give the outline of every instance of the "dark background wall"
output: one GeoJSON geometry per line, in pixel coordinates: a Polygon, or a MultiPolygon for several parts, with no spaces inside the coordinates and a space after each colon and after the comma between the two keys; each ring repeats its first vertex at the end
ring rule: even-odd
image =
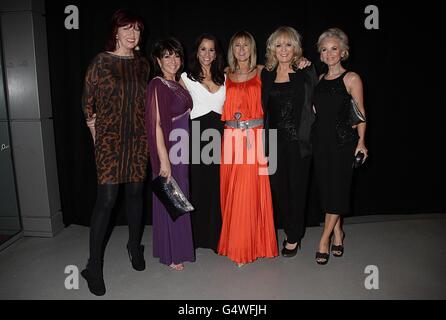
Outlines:
{"type": "MultiPolygon", "coordinates": [[[[176,36],[189,52],[195,38],[203,32],[211,32],[217,35],[226,50],[231,34],[243,28],[253,33],[257,41],[259,63],[263,63],[266,39],[279,25],[288,25],[297,29],[303,37],[304,55],[315,64],[320,73],[323,69],[315,46],[318,37],[327,27],[338,26],[350,36],[351,57],[346,67],[360,74],[364,84],[365,104],[368,116],[367,141],[370,157],[366,166],[356,172],[353,195],[352,215],[432,213],[446,212],[443,183],[445,178],[444,159],[439,155],[446,139],[444,120],[446,106],[442,88],[444,66],[441,44],[444,40],[439,35],[443,18],[440,10],[433,5],[411,6],[403,2],[377,1],[274,1],[264,2],[242,1],[164,1],[85,1],[64,0],[46,2],[46,11],[53,108],[61,198],[65,224],[77,224],[88,225],[96,194],[96,183],[92,141],[81,111],[81,95],[85,70],[93,56],[103,50],[109,19],[117,8],[126,8],[138,13],[145,19],[147,31],[144,35],[143,54],[147,56],[155,39],[166,36],[176,36]],[[368,30],[364,27],[365,7],[371,3],[379,8],[379,30],[368,30]],[[76,5],[79,10],[79,30],[67,30],[64,26],[65,15],[64,10],[66,5],[76,5]]],[[[309,213],[311,224],[319,220],[316,194],[311,192],[309,213]]],[[[145,210],[150,224],[150,189],[146,188],[145,210]]],[[[116,210],[118,224],[125,223],[122,202],[116,210]]]]}

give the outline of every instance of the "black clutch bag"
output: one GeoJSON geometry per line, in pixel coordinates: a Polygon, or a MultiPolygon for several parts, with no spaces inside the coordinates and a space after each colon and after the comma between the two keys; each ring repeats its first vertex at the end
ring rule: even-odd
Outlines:
{"type": "Polygon", "coordinates": [[[167,183],[167,178],[162,176],[158,176],[151,182],[152,190],[165,207],[169,214],[172,220],[175,221],[179,217],[184,214],[190,212],[194,210],[194,208],[191,203],[190,203],[173,177],[167,183]]]}
{"type": "Polygon", "coordinates": [[[356,141],[359,137],[356,129],[352,128],[352,126],[357,125],[366,121],[365,117],[360,111],[354,99],[350,96],[347,96],[344,104],[340,111],[336,120],[336,136],[339,147],[349,142],[356,141]]]}
{"type": "Polygon", "coordinates": [[[361,151],[359,151],[355,156],[353,162],[353,168],[358,168],[362,165],[365,154],[361,151]]]}

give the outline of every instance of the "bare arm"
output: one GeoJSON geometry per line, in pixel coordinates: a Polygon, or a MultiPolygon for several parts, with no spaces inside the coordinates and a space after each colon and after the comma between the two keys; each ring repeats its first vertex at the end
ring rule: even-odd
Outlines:
{"type": "MultiPolygon", "coordinates": [[[[366,116],[364,105],[363,92],[363,86],[362,81],[359,75],[353,72],[349,72],[344,79],[347,89],[357,104],[358,108],[363,115],[366,116]]],[[[359,139],[357,147],[355,151],[355,154],[361,150],[365,155],[364,160],[368,157],[368,151],[365,145],[365,140],[366,124],[365,122],[358,125],[357,128],[359,139]]]]}
{"type": "Polygon", "coordinates": [[[171,174],[171,168],[168,154],[166,146],[164,139],[162,128],[162,124],[161,124],[159,112],[157,94],[155,90],[156,115],[156,138],[157,150],[160,162],[160,170],[159,175],[166,177],[170,180],[171,174]]]}
{"type": "Polygon", "coordinates": [[[257,74],[260,76],[263,69],[264,69],[264,65],[257,65],[257,74]]]}
{"type": "Polygon", "coordinates": [[[180,78],[179,83],[184,89],[188,91],[188,89],[182,78],[180,78]]]}

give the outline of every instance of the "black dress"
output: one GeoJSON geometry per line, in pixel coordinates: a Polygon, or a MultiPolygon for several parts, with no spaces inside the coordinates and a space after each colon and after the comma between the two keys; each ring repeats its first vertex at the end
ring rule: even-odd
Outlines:
{"type": "MultiPolygon", "coordinates": [[[[192,160],[192,152],[190,152],[191,161],[190,170],[191,202],[196,210],[191,214],[191,218],[193,229],[194,248],[207,248],[217,252],[217,248],[221,230],[222,223],[220,201],[220,190],[219,186],[220,176],[220,167],[218,163],[205,164],[204,162],[196,163],[192,160]]],[[[190,142],[191,150],[194,150],[194,146],[198,144],[200,155],[203,150],[210,142],[196,139],[202,136],[203,132],[209,129],[218,130],[221,137],[223,134],[223,123],[221,120],[221,115],[212,111],[205,115],[195,118],[191,121],[191,129],[190,142]],[[199,122],[199,126],[195,125],[199,122]]],[[[209,156],[214,157],[213,151],[209,151],[209,156]]]]}
{"type": "Polygon", "coordinates": [[[322,78],[316,87],[313,99],[316,112],[316,120],[313,130],[313,149],[314,171],[315,177],[318,185],[319,195],[323,212],[327,213],[343,215],[348,213],[350,208],[350,202],[351,186],[353,171],[352,165],[354,156],[354,152],[357,145],[357,139],[340,146],[336,138],[336,119],[344,104],[346,97],[350,97],[345,86],[343,79],[347,71],[345,71],[342,75],[335,79],[329,80],[322,78]]]}

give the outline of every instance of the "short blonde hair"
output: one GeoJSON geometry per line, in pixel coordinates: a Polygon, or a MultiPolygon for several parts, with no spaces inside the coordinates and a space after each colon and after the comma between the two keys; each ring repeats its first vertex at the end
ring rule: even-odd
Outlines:
{"type": "Polygon", "coordinates": [[[229,68],[231,72],[235,72],[238,66],[238,62],[234,55],[233,48],[235,41],[241,38],[248,40],[250,44],[250,57],[249,70],[253,70],[257,65],[257,55],[256,44],[254,38],[250,32],[244,31],[239,31],[232,36],[229,43],[228,54],[228,62],[229,68]]]}
{"type": "Polygon", "coordinates": [[[345,54],[341,56],[341,60],[344,61],[348,59],[349,55],[349,42],[348,37],[345,32],[338,28],[330,28],[322,33],[319,38],[318,40],[317,47],[320,54],[321,50],[322,42],[327,38],[333,37],[338,39],[340,42],[341,49],[344,53],[345,54]]]}
{"type": "Polygon", "coordinates": [[[268,71],[270,71],[276,68],[278,64],[278,61],[276,55],[276,49],[277,41],[282,37],[289,39],[292,45],[294,50],[292,59],[290,65],[294,69],[296,69],[299,60],[302,56],[303,52],[302,48],[301,35],[294,28],[287,26],[281,26],[272,33],[269,37],[266,43],[266,59],[265,66],[268,71]]]}

